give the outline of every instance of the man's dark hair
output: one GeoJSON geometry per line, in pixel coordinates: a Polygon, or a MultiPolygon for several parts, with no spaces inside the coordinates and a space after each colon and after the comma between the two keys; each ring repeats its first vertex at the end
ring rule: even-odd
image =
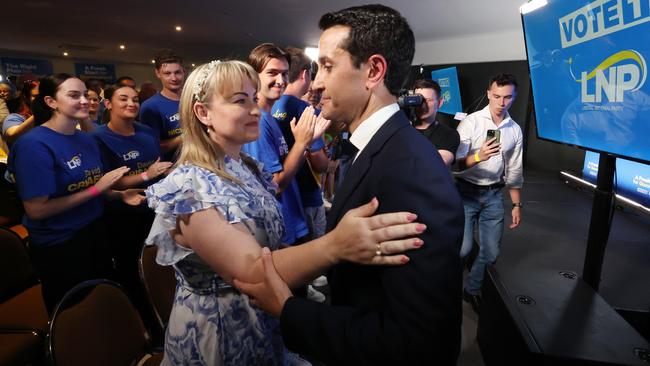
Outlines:
{"type": "Polygon", "coordinates": [[[272,43],[264,43],[255,47],[250,53],[247,61],[250,66],[258,73],[262,72],[269,60],[273,58],[284,59],[288,62],[290,68],[291,66],[291,60],[288,54],[278,46],[272,43]]]}
{"type": "Polygon", "coordinates": [[[290,58],[290,65],[288,77],[288,82],[291,83],[295,82],[299,77],[302,71],[305,70],[310,71],[312,62],[310,58],[306,55],[302,49],[294,47],[286,47],[285,51],[290,58]]]}
{"type": "Polygon", "coordinates": [[[132,81],[135,85],[135,79],[129,76],[121,76],[116,80],[115,85],[122,86],[124,86],[124,84],[123,82],[127,80],[132,81]]]}
{"type": "Polygon", "coordinates": [[[515,76],[511,74],[504,73],[500,73],[491,78],[489,83],[488,86],[488,91],[494,82],[498,86],[513,85],[517,91],[518,87],[518,84],[515,76]]]}
{"type": "Polygon", "coordinates": [[[169,49],[162,49],[154,58],[154,62],[156,70],[160,70],[163,64],[171,64],[176,63],[182,65],[183,59],[179,56],[173,51],[169,49]]]}
{"type": "Polygon", "coordinates": [[[413,33],[406,19],[402,17],[400,13],[393,9],[382,5],[363,5],[365,6],[352,7],[323,15],[319,22],[320,29],[325,30],[338,25],[350,27],[348,39],[338,46],[350,54],[353,63],[357,68],[373,54],[380,54],[386,59],[387,65],[385,84],[391,94],[397,96],[407,79],[415,49],[415,42],[413,33]]]}
{"type": "Polygon", "coordinates": [[[441,89],[438,83],[438,82],[435,81],[431,79],[419,79],[414,82],[413,86],[413,90],[418,89],[433,89],[436,93],[437,97],[440,98],[441,96],[441,89]]]}

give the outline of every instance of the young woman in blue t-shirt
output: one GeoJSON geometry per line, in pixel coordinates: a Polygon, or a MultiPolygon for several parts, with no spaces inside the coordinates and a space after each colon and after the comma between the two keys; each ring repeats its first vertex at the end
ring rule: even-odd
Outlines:
{"type": "Polygon", "coordinates": [[[88,279],[110,276],[112,271],[112,259],[107,249],[105,229],[101,218],[103,210],[103,194],[112,199],[120,199],[131,204],[140,204],[143,198],[137,190],[112,191],[111,187],[128,171],[128,167],[122,166],[105,174],[97,144],[90,136],[76,129],[77,121],[88,117],[87,89],[81,80],[69,74],[58,74],[40,80],[40,92],[32,106],[37,127],[20,138],[11,149],[9,161],[9,171],[13,174],[26,214],[23,221],[30,236],[32,260],[41,277],[43,295],[48,311],[52,312],[56,304],[68,290],[78,283],[88,279]]]}
{"type": "MultiPolygon", "coordinates": [[[[172,162],[160,162],[161,151],[157,133],[148,126],[135,122],[140,106],[137,91],[128,85],[104,89],[104,102],[110,116],[109,123],[98,127],[91,133],[98,143],[104,164],[107,169],[112,169],[127,165],[131,170],[116,182],[114,187],[118,189],[135,188],[144,188],[154,182],[171,167],[172,162]]],[[[139,255],[154,218],[154,213],[145,205],[131,206],[119,201],[107,203],[104,216],[107,226],[116,229],[109,231],[110,247],[115,263],[119,282],[124,285],[136,301],[136,304],[146,312],[148,308],[146,300],[141,294],[138,268],[137,263],[139,255]]]]}

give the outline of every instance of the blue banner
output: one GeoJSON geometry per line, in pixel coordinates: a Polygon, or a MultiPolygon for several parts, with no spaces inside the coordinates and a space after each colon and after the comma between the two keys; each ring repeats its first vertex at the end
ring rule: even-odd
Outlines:
{"type": "Polygon", "coordinates": [[[535,108],[538,137],[598,151],[610,152],[617,155],[650,161],[650,95],[650,85],[647,81],[647,65],[646,60],[650,60],[650,5],[649,1],[629,0],[576,0],[572,1],[548,0],[547,5],[523,15],[524,26],[535,108]]]}
{"type": "Polygon", "coordinates": [[[49,60],[37,59],[14,58],[4,57],[1,60],[3,72],[6,76],[18,76],[26,74],[33,74],[37,76],[43,76],[53,74],[53,69],[52,64],[49,60]]]}
{"type": "MultiPolygon", "coordinates": [[[[615,192],[625,197],[633,200],[647,207],[650,207],[650,166],[620,158],[616,159],[616,181],[615,192]]],[[[599,154],[593,152],[587,151],[584,162],[583,169],[583,178],[595,184],[598,172],[599,154]]]]}
{"type": "Polygon", "coordinates": [[[431,77],[434,80],[441,86],[441,98],[443,98],[444,102],[439,111],[445,113],[454,115],[455,113],[463,111],[461,102],[460,91],[456,67],[452,67],[433,71],[432,70],[431,77]]]}
{"type": "Polygon", "coordinates": [[[83,63],[75,63],[75,72],[78,77],[84,80],[91,79],[98,79],[103,80],[109,83],[112,83],[116,81],[115,66],[111,64],[83,63]]]}

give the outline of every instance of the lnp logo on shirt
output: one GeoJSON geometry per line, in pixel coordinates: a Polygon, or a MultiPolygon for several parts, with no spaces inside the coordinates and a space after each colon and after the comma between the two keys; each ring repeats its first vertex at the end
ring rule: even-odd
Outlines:
{"type": "Polygon", "coordinates": [[[130,151],[125,154],[123,154],[123,160],[126,161],[136,159],[140,156],[140,153],[138,151],[134,150],[132,151],[130,151]]]}
{"type": "Polygon", "coordinates": [[[179,113],[177,113],[169,117],[169,121],[171,122],[175,122],[180,120],[180,117],[179,113]]]}
{"type": "Polygon", "coordinates": [[[81,163],[80,155],[78,156],[74,156],[71,160],[66,162],[67,165],[71,170],[81,166],[82,162],[81,163]]]}

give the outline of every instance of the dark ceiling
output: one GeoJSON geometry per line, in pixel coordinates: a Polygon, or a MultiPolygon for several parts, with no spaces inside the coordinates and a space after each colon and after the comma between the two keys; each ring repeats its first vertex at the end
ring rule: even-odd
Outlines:
{"type": "MultiPolygon", "coordinates": [[[[309,0],[239,1],[205,0],[134,0],[128,1],[15,0],[3,2],[3,18],[0,24],[0,48],[5,52],[18,51],[24,53],[54,57],[62,57],[63,50],[76,59],[148,63],[159,48],[172,48],[189,62],[202,62],[216,58],[241,58],[253,47],[262,42],[274,42],[280,45],[316,46],[320,32],[317,26],[318,19],[325,12],[365,3],[360,1],[342,0],[318,1],[309,0]],[[174,28],[178,24],[184,29],[178,33],[174,28]],[[119,50],[119,44],[125,44],[125,50],[119,50]]],[[[409,20],[418,41],[439,39],[512,30],[520,27],[518,8],[525,0],[418,0],[406,1],[388,0],[381,3],[397,9],[409,20]]]]}

